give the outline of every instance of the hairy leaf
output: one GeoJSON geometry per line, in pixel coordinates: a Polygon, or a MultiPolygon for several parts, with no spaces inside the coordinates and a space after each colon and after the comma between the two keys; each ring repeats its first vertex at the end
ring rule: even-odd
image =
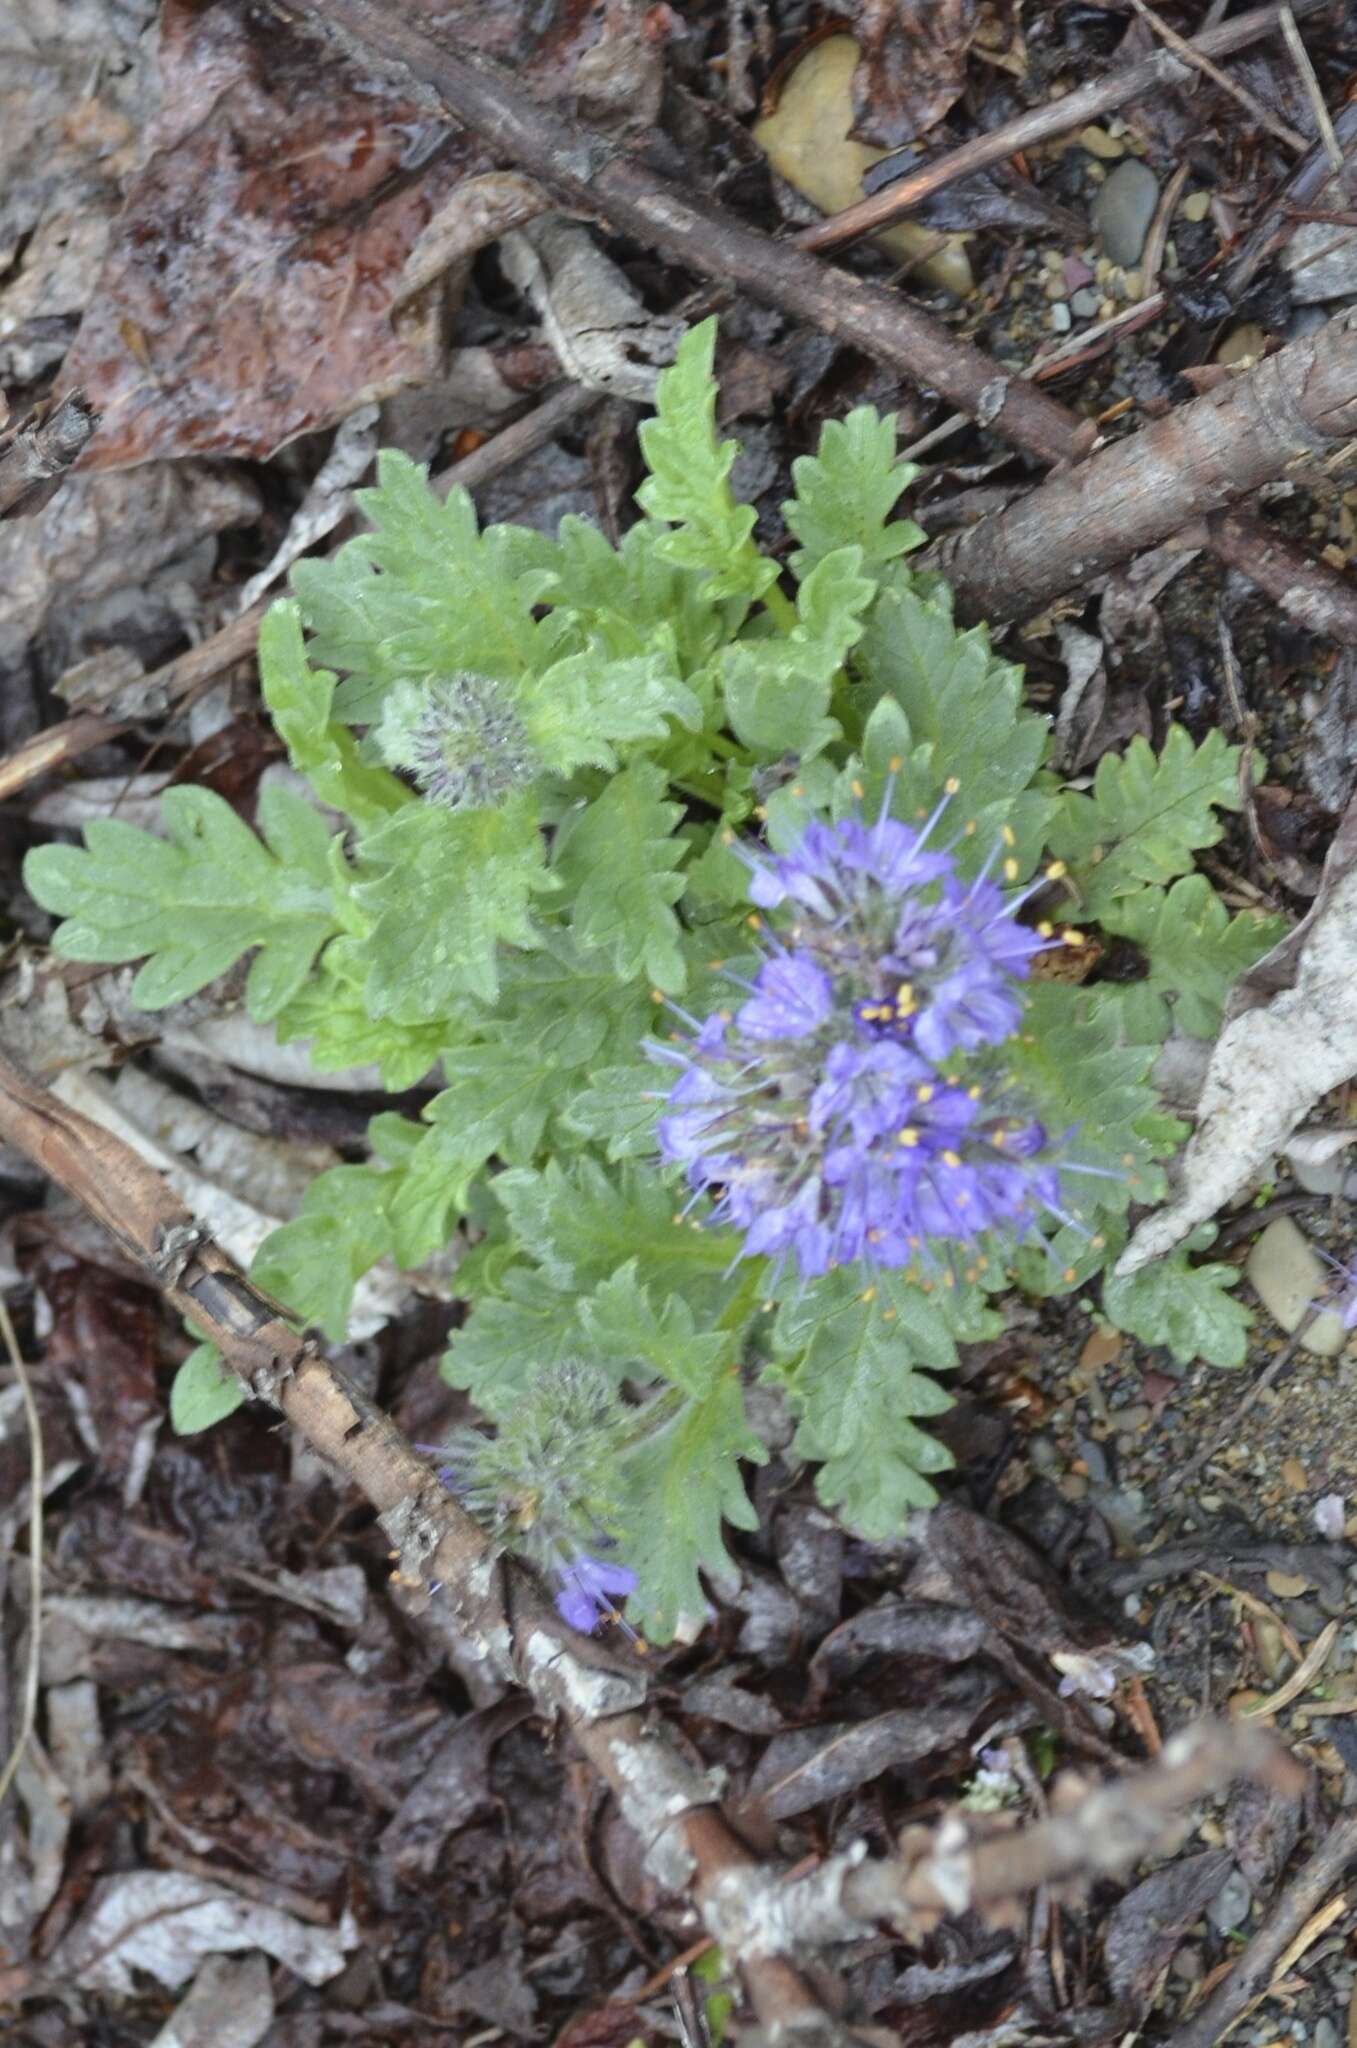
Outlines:
{"type": "Polygon", "coordinates": [[[1188,875],[1166,890],[1149,887],[1116,899],[1101,912],[1100,923],[1108,934],[1132,940],[1146,955],[1148,971],[1144,979],[1128,983],[1099,985],[1099,1003],[1117,1009],[1126,1038],[1134,1042],[1161,1042],[1173,1028],[1194,1037],[1214,1038],[1220,1029],[1225,998],[1237,978],[1274,946],[1287,929],[1285,920],[1247,909],[1232,919],[1205,875],[1188,875]]]}
{"type": "Polygon", "coordinates": [[[395,776],[363,760],[351,732],[331,718],[336,679],[332,672],[309,666],[303,639],[300,610],[294,601],[280,601],[271,607],[260,626],[258,657],[261,688],[274,725],[286,745],[292,766],[305,777],[322,803],[346,812],[360,828],[377,824],[413,800],[395,776]]]}
{"type": "Polygon", "coordinates": [[[588,1292],[635,1255],[641,1261],[649,1279],[667,1291],[682,1291],[697,1312],[705,1307],[712,1285],[729,1265],[737,1244],[728,1232],[708,1230],[678,1216],[675,1190],[655,1173],[625,1161],[613,1175],[586,1155],[566,1164],[550,1158],[541,1169],[513,1169],[497,1175],[492,1189],[508,1214],[516,1240],[541,1263],[556,1285],[588,1292]]]}
{"type": "Polygon", "coordinates": [[[1239,748],[1230,746],[1216,729],[1197,747],[1183,727],[1170,726],[1162,753],[1156,756],[1143,736],[1135,737],[1122,756],[1104,755],[1098,764],[1092,794],[1066,791],[1048,836],[1052,851],[1068,863],[1078,892],[1078,915],[1096,919],[1115,902],[1149,884],[1163,885],[1191,869],[1193,852],[1216,844],[1224,830],[1218,811],[1239,809],[1239,748]]]}
{"type": "Polygon", "coordinates": [[[535,806],[526,793],[498,808],[450,812],[431,804],[410,804],[363,841],[364,866],[379,873],[354,885],[355,901],[375,922],[367,947],[368,970],[365,997],[371,1016],[413,1024],[434,1019],[468,993],[493,1002],[499,987],[498,945],[534,946],[538,939],[530,914],[534,895],[558,886],[547,871],[535,806]]]}
{"type": "Polygon", "coordinates": [[[299,562],[290,578],[312,637],[310,654],[320,665],[346,673],[334,696],[334,716],[348,723],[370,723],[378,716],[385,691],[397,680],[451,675],[463,671],[511,682],[546,665],[555,644],[550,626],[534,617],[534,608],[549,579],[553,544],[528,528],[500,526],[479,533],[472,500],[459,487],[440,503],[423,469],[397,450],[385,450],[378,457],[378,485],[355,495],[373,530],[349,541],[330,558],[299,562]]]}
{"type": "Polygon", "coordinates": [[[195,787],[171,787],[160,799],[168,836],[163,839],[116,819],[95,819],[85,828],[86,848],[55,846],[36,848],[25,859],[24,882],[39,903],[65,918],[54,936],[54,949],[70,959],[114,962],[146,959],[132,986],[132,999],[146,1010],[163,1008],[198,992],[257,946],[245,989],[250,1014],[261,1021],[275,1017],[304,981],[322,944],[337,929],[331,862],[331,834],[319,815],[304,800],[276,786],[265,786],[258,799],[262,841],[215,792],[195,787]]]}
{"type": "Polygon", "coordinates": [[[718,442],[715,426],[717,388],[712,370],[717,325],[713,318],[690,330],[681,343],[675,361],[658,379],[656,415],[638,429],[650,475],[637,492],[638,501],[653,520],[665,522],[674,530],[661,541],[662,550],[674,564],[704,571],[703,596],[758,598],[776,580],[776,565],[760,556],[751,539],[757,514],[752,506],[736,505],[728,480],[739,448],[734,441],[718,442]]]}
{"type": "Polygon", "coordinates": [[[682,1617],[701,1617],[707,1605],[699,1571],[727,1578],[733,1570],[722,1537],[722,1521],[747,1530],[758,1524],[739,1472],[739,1460],[763,1464],[768,1454],[747,1421],[739,1378],[733,1373],[718,1377],[703,1397],[686,1402],[674,1420],[648,1438],[628,1457],[625,1473],[629,1502],[621,1537],[621,1552],[638,1575],[640,1587],[629,1605],[638,1622],[658,1643],[670,1640],[682,1617]]]}
{"type": "Polygon", "coordinates": [[[636,761],[614,776],[570,830],[554,872],[573,897],[573,932],[584,945],[607,951],[619,978],[643,974],[658,987],[672,994],[684,988],[686,974],[678,920],[672,907],[683,893],[684,879],[677,871],[687,847],[673,832],[682,806],[663,799],[667,781],[662,770],[650,762],[636,761]]]}
{"type": "Polygon", "coordinates": [[[796,495],[781,507],[788,527],[802,545],[789,559],[797,579],[803,579],[827,556],[847,544],[858,546],[865,569],[878,569],[924,542],[925,534],[912,520],[890,520],[898,497],[918,473],[917,467],[897,460],[895,415],[881,416],[866,406],[853,409],[843,421],[826,421],[815,456],[798,456],[791,466],[796,495]]]}
{"type": "Polygon", "coordinates": [[[952,1369],[957,1364],[956,1339],[978,1340],[1002,1326],[977,1290],[961,1287],[952,1296],[936,1285],[930,1293],[898,1271],[883,1272],[868,1286],[855,1271],[839,1268],[784,1302],[774,1329],[773,1346],[798,1424],[794,1450],[821,1465],[816,1489],[862,1536],[879,1541],[899,1534],[909,1507],[929,1504],[936,1496],[927,1476],[949,1467],[951,1456],[914,1421],[946,1412],[953,1400],[927,1373],[952,1369]]]}
{"type": "Polygon", "coordinates": [[[1191,1265],[1185,1249],[1179,1249],[1130,1275],[1107,1274],[1103,1286],[1103,1308],[1113,1324],[1150,1346],[1165,1345],[1179,1364],[1187,1365],[1200,1359],[1219,1366],[1240,1367],[1245,1361],[1252,1315],[1229,1291],[1240,1282],[1240,1269],[1221,1261],[1191,1265]]]}
{"type": "Polygon", "coordinates": [[[394,1247],[389,1205],[402,1176],[370,1166],[343,1165],[320,1174],[307,1190],[300,1215],[271,1232],[262,1242],[250,1266],[251,1278],[306,1322],[315,1323],[334,1343],[344,1342],[355,1283],[394,1247]]]}

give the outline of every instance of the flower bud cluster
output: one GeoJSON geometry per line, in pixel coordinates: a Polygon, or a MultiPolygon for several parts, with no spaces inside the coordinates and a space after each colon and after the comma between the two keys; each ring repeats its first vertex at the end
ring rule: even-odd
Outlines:
{"type": "Polygon", "coordinates": [[[613,1615],[613,1602],[636,1590],[636,1573],[612,1555],[618,1535],[618,1470],[627,1415],[605,1373],[573,1358],[547,1368],[536,1377],[493,1437],[471,1428],[455,1430],[443,1447],[427,1446],[442,1460],[438,1476],[457,1494],[497,1547],[524,1555],[558,1580],[557,1609],[571,1626],[586,1632],[613,1615]]]}
{"type": "Polygon", "coordinates": [[[875,822],[812,823],[785,856],[746,851],[754,904],[785,916],[765,929],[768,951],[739,1008],[706,1018],[686,1044],[651,1046],[651,1054],[681,1067],[657,1129],[662,1155],[684,1166],[691,1188],[715,1196],[714,1217],[743,1233],[743,1254],[791,1258],[808,1278],[840,1265],[932,1268],[947,1248],[972,1247],[989,1235],[1016,1242],[1049,1214],[1062,1220],[1056,1140],[1013,1090],[1001,1051],[1022,1023],[1022,981],[1054,934],[1020,923],[1015,913],[1031,891],[1008,897],[987,872],[1006,856],[1001,845],[978,879],[960,879],[952,851],[929,844],[946,800],[920,830],[882,814],[875,822]]]}
{"type": "Polygon", "coordinates": [[[421,791],[433,801],[455,810],[495,806],[540,775],[542,764],[536,760],[512,690],[506,685],[468,671],[422,682],[400,681],[388,692],[375,733],[377,747],[388,766],[411,775],[421,791]]]}

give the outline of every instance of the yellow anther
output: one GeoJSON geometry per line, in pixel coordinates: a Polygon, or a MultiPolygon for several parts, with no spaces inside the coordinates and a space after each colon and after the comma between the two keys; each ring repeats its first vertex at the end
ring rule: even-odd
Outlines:
{"type": "Polygon", "coordinates": [[[746,920],[747,925],[752,929],[757,930],[761,928],[762,921],[760,917],[757,913],[751,913],[746,920]]]}
{"type": "Polygon", "coordinates": [[[724,845],[729,846],[733,844],[736,836],[734,832],[731,828],[727,827],[722,830],[721,837],[721,841],[724,845]]]}
{"type": "Polygon", "coordinates": [[[1054,936],[1054,925],[1049,921],[1042,920],[1036,927],[1038,935],[1042,938],[1048,940],[1054,936]]]}
{"type": "Polygon", "coordinates": [[[1014,882],[1018,879],[1020,872],[1020,865],[1014,857],[1010,856],[1003,863],[1003,872],[1007,881],[1014,882]]]}
{"type": "Polygon", "coordinates": [[[760,821],[766,821],[768,814],[767,806],[764,804],[759,804],[754,807],[753,814],[760,821]]]}
{"type": "Polygon", "coordinates": [[[977,830],[977,820],[971,819],[964,824],[962,836],[967,837],[974,836],[977,830]]]}
{"type": "Polygon", "coordinates": [[[879,1228],[873,1228],[867,1233],[869,1243],[875,1245],[882,1241],[884,1234],[879,1228]]]}
{"type": "Polygon", "coordinates": [[[1011,827],[1006,824],[1001,831],[1001,839],[1003,844],[1010,847],[1016,845],[1016,836],[1011,827]]]}
{"type": "Polygon", "coordinates": [[[899,1142],[903,1147],[910,1148],[917,1146],[919,1139],[918,1132],[912,1127],[906,1126],[899,1131],[898,1138],[899,1142]]]}
{"type": "Polygon", "coordinates": [[[895,1318],[897,1314],[897,1310],[893,1307],[889,1307],[883,1310],[883,1321],[891,1320],[895,1318]]]}
{"type": "Polygon", "coordinates": [[[943,1163],[950,1168],[958,1168],[961,1164],[960,1156],[955,1151],[947,1150],[941,1155],[943,1163]]]}
{"type": "Polygon", "coordinates": [[[791,793],[794,798],[800,798],[804,797],[805,791],[803,785],[798,783],[792,786],[791,793]]]}
{"type": "Polygon", "coordinates": [[[968,1098],[972,1100],[980,1100],[983,1091],[980,1084],[972,1084],[967,1090],[968,1098]]]}
{"type": "Polygon", "coordinates": [[[860,1298],[864,1303],[870,1303],[876,1298],[877,1288],[873,1285],[863,1291],[860,1298]]]}
{"type": "Polygon", "coordinates": [[[890,773],[895,774],[899,773],[903,765],[902,756],[896,755],[891,757],[888,763],[888,769],[890,773]]]}
{"type": "Polygon", "coordinates": [[[664,994],[655,988],[650,991],[650,998],[652,1002],[658,1005],[662,1005],[666,1000],[664,994]]]}
{"type": "Polygon", "coordinates": [[[851,783],[850,787],[855,798],[861,800],[865,793],[864,787],[860,779],[854,778],[851,783]]]}
{"type": "Polygon", "coordinates": [[[1063,1277],[1065,1284],[1073,1284],[1076,1278],[1076,1269],[1072,1267],[1067,1267],[1064,1271],[1063,1277]]]}
{"type": "Polygon", "coordinates": [[[1082,948],[1087,942],[1087,935],[1075,928],[1066,926],[1063,930],[1061,936],[1064,943],[1068,946],[1075,948],[1082,948]]]}
{"type": "Polygon", "coordinates": [[[1048,864],[1045,870],[1045,877],[1047,881],[1054,882],[1063,878],[1067,872],[1066,864],[1061,860],[1055,860],[1048,864]]]}
{"type": "Polygon", "coordinates": [[[959,793],[961,785],[958,779],[950,776],[944,784],[944,791],[949,796],[953,796],[959,793]]]}
{"type": "Polygon", "coordinates": [[[916,1100],[923,1104],[931,1101],[936,1091],[933,1083],[919,1084],[916,1090],[916,1100]]]}
{"type": "Polygon", "coordinates": [[[1008,1133],[1001,1127],[993,1133],[991,1140],[992,1145],[996,1148],[1001,1148],[1006,1141],[1008,1133]]]}

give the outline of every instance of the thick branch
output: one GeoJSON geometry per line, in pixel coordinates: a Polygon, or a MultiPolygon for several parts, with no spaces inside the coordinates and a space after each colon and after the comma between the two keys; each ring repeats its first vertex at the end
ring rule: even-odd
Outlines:
{"type": "MultiPolygon", "coordinates": [[[[638,160],[533,99],[500,69],[459,54],[383,0],[271,0],[278,11],[328,37],[363,62],[398,72],[404,85],[473,128],[514,163],[530,170],[574,208],[635,236],[700,274],[734,284],[861,348],[1034,456],[1055,464],[1077,463],[1096,442],[1093,426],[890,290],[868,282],[749,227],[659,176],[638,160]]],[[[1140,522],[1128,531],[1121,526],[1121,504],[1104,495],[1102,470],[1089,463],[1095,482],[1082,493],[1080,548],[1052,528],[1045,555],[1024,567],[1029,579],[1052,596],[1079,580],[1070,564],[1102,552],[1110,566],[1226,502],[1235,492],[1174,495],[1174,515],[1153,518],[1158,472],[1140,496],[1140,522]]],[[[985,524],[952,541],[962,610],[972,616],[1004,616],[990,601],[985,524]]],[[[1330,611],[1337,629],[1345,617],[1340,579],[1322,563],[1310,562],[1309,593],[1332,580],[1330,611]]],[[[1149,435],[1141,434],[1096,459],[1125,462],[1149,435]]],[[[1043,528],[1046,485],[1031,495],[1033,530],[1043,528]]],[[[1270,589],[1280,603],[1301,586],[1294,577],[1270,589]]],[[[1237,489],[1278,473],[1289,453],[1237,489]]],[[[1267,529],[1259,529],[1254,551],[1261,553],[1267,529]]],[[[1010,607],[1019,611],[1028,600],[1017,594],[1010,607]]]]}
{"type": "Polygon", "coordinates": [[[940,541],[931,551],[931,565],[953,582],[961,602],[995,620],[1030,613],[1071,587],[1092,579],[1131,555],[1166,539],[1194,519],[1215,512],[1309,458],[1322,458],[1357,431],[1357,315],[1350,311],[1129,438],[1055,477],[1002,512],[940,541]]]}

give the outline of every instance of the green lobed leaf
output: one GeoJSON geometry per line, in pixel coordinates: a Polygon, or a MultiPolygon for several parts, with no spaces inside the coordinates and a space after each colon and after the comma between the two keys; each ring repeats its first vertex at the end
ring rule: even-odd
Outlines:
{"type": "Polygon", "coordinates": [[[258,806],[262,840],[253,833],[222,798],[202,787],[171,787],[160,800],[168,837],[161,838],[116,819],[96,819],[85,828],[86,847],[46,846],[31,851],[24,864],[25,885],[42,906],[65,917],[52,940],[56,951],[72,959],[117,962],[146,958],[130,993],[143,1009],[161,1009],[196,993],[257,947],[246,983],[246,1004],[257,1021],[275,1017],[304,981],[322,944],[337,929],[331,861],[332,835],[314,808],[287,790],[265,785],[258,806]]]}
{"type": "MultiPolygon", "coordinates": [[[[1021,1035],[1004,1048],[1005,1061],[1022,1099],[1030,1103],[1052,1134],[1070,1133],[1062,1154],[1069,1164],[1061,1170],[1061,1199],[1068,1214],[1091,1235],[1100,1230],[1099,1211],[1123,1215],[1132,1203],[1146,1204],[1162,1198],[1165,1177],[1154,1161],[1171,1147],[1182,1126],[1163,1123],[1151,1077],[1156,1045],[1123,1043],[1118,1021],[1085,992],[1056,982],[1034,984],[1028,992],[1021,1035]]],[[[1025,1275],[1039,1255],[1034,1252],[1018,1262],[1025,1275]]]]}
{"type": "Polygon", "coordinates": [[[1170,726],[1162,752],[1157,756],[1142,736],[1135,736],[1123,755],[1104,755],[1097,767],[1092,794],[1065,791],[1049,834],[1050,849],[1069,866],[1079,902],[1071,915],[1098,920],[1111,905],[1147,885],[1163,885],[1191,869],[1195,851],[1216,844],[1225,830],[1218,812],[1240,808],[1239,771],[1240,749],[1228,744],[1219,730],[1212,730],[1198,748],[1183,727],[1170,726]]]}
{"type": "Polygon", "coordinates": [[[261,689],[275,727],[286,745],[291,765],[305,777],[321,802],[347,813],[360,828],[377,824],[413,800],[398,779],[383,768],[363,761],[351,732],[331,718],[336,679],[332,672],[310,667],[303,639],[300,610],[296,602],[281,600],[271,607],[260,626],[258,655],[261,689]]]}
{"type": "Polygon", "coordinates": [[[600,1068],[592,1077],[590,1085],[571,1097],[561,1115],[567,1131],[603,1146],[610,1163],[626,1158],[654,1156],[656,1148],[656,1123],[662,1109],[663,1089],[654,1064],[637,1063],[600,1068]]]}
{"type": "Polygon", "coordinates": [[[618,765],[618,746],[667,735],[674,719],[697,731],[703,722],[702,704],[674,671],[671,656],[656,653],[609,660],[594,646],[554,663],[525,693],[521,707],[528,736],[538,754],[555,773],[565,776],[586,765],[613,771],[618,765]]]}
{"type": "Polygon", "coordinates": [[[354,884],[355,901],[375,922],[365,948],[368,968],[364,999],[371,1016],[413,1024],[437,1018],[468,993],[493,1003],[499,988],[498,945],[533,947],[539,939],[530,914],[534,895],[558,886],[546,869],[536,807],[526,791],[497,808],[450,812],[432,804],[411,804],[365,838],[361,850],[365,870],[379,872],[354,884]]]}
{"type": "Polygon", "coordinates": [[[896,815],[926,814],[948,783],[956,784],[943,835],[951,838],[967,821],[976,820],[975,844],[982,859],[1019,796],[1030,805],[1044,801],[1029,789],[1043,761],[1048,739],[1048,720],[1023,708],[1021,668],[994,658],[984,627],[959,632],[953,621],[950,593],[942,589],[926,594],[899,584],[882,590],[855,655],[864,720],[887,694],[904,713],[905,731],[897,727],[888,738],[888,753],[906,757],[925,747],[930,750],[915,766],[915,784],[903,775],[896,815]]]}
{"type": "Polygon", "coordinates": [[[722,1521],[742,1530],[758,1526],[739,1471],[739,1460],[766,1463],[767,1451],[748,1423],[738,1374],[731,1372],[719,1376],[702,1397],[685,1402],[675,1419],[644,1440],[625,1462],[626,1499],[619,1547],[640,1580],[636,1594],[629,1598],[629,1613],[656,1642],[670,1641],[682,1617],[702,1616],[708,1604],[699,1574],[703,1570],[725,1579],[734,1571],[722,1535],[722,1521]]]}
{"type": "Polygon", "coordinates": [[[673,563],[705,572],[701,593],[708,599],[761,596],[776,579],[776,565],[760,556],[752,540],[756,516],[754,507],[736,504],[728,478],[739,450],[736,441],[718,442],[715,425],[717,388],[712,369],[716,334],[714,318],[690,329],[678,348],[675,363],[658,378],[656,415],[639,426],[640,443],[650,473],[636,494],[648,516],[673,528],[658,544],[673,563]]]}
{"type": "Polygon", "coordinates": [[[440,503],[422,468],[396,449],[379,453],[377,487],[356,493],[356,501],[373,526],[327,558],[298,562],[290,579],[311,636],[310,657],[324,667],[345,672],[333,699],[334,717],[350,724],[375,721],[387,689],[397,680],[449,675],[465,670],[510,683],[537,671],[551,659],[555,640],[550,624],[535,617],[535,608],[549,580],[555,550],[547,537],[524,527],[498,526],[479,533],[473,503],[459,487],[440,503]]]}
{"type": "Polygon", "coordinates": [[[300,1214],[267,1235],[251,1261],[250,1277],[302,1320],[317,1325],[332,1342],[344,1342],[355,1283],[381,1258],[390,1255],[395,1245],[389,1204],[401,1181],[401,1173],[363,1165],[341,1165],[319,1175],[308,1188],[300,1214]]]}
{"type": "Polygon", "coordinates": [[[1179,1364],[1188,1365],[1199,1359],[1223,1367],[1240,1367],[1245,1361],[1252,1315],[1229,1291],[1241,1278],[1238,1268],[1224,1262],[1190,1263],[1185,1249],[1179,1249],[1126,1277],[1108,1273],[1103,1284],[1103,1309],[1113,1324],[1149,1346],[1166,1346],[1179,1364]]]}
{"type": "Polygon", "coordinates": [[[170,1389],[169,1406],[171,1425],[177,1434],[186,1435],[205,1430],[233,1413],[248,1397],[243,1383],[225,1367],[220,1353],[215,1345],[206,1342],[198,1345],[178,1367],[170,1389]]]}
{"type": "Polygon", "coordinates": [[[332,1072],[376,1063],[386,1089],[398,1093],[423,1081],[438,1060],[449,1034],[443,1019],[411,1024],[370,1016],[362,994],[368,966],[361,941],[343,935],[326,946],[313,977],[282,1007],[274,1021],[280,1043],[307,1038],[310,1063],[317,1072],[332,1072]]]}
{"type": "Polygon", "coordinates": [[[773,1330],[774,1376],[784,1381],[798,1425],[793,1450],[820,1464],[816,1492],[865,1538],[880,1541],[899,1534],[908,1510],[937,1498],[928,1476],[952,1465],[950,1454],[916,1425],[915,1418],[936,1416],[952,1406],[952,1398],[927,1374],[956,1367],[956,1340],[979,1341],[1003,1326],[976,1289],[963,1284],[952,1293],[937,1285],[929,1292],[900,1272],[884,1271],[866,1288],[859,1271],[835,1269],[783,1303],[773,1330]]]}
{"type": "Polygon", "coordinates": [[[874,582],[860,574],[861,549],[846,546],[823,558],[808,574],[798,591],[796,623],[788,634],[741,641],[726,648],[721,666],[722,685],[728,720],[737,737],[758,756],[773,759],[789,753],[808,761],[840,733],[838,723],[827,716],[834,680],[844,660],[863,632],[863,616],[875,593],[874,582]]]}
{"type": "Polygon", "coordinates": [[[1206,876],[1195,874],[1178,879],[1168,890],[1146,888],[1114,900],[1101,912],[1100,923],[1105,933],[1133,941],[1147,957],[1146,978],[1128,983],[1098,985],[1099,1004],[1116,1008],[1125,1036],[1133,1042],[1161,1042],[1172,1028],[1198,1038],[1214,1038],[1221,1026],[1225,998],[1236,979],[1275,945],[1288,928],[1284,919],[1248,909],[1232,919],[1206,876]]]}
{"type": "Polygon", "coordinates": [[[706,1309],[738,1246],[733,1236],[679,1217],[675,1189],[656,1172],[625,1161],[613,1174],[587,1155],[565,1162],[552,1157],[540,1168],[512,1169],[496,1175],[492,1190],[508,1214],[515,1239],[542,1265],[555,1285],[586,1293],[616,1272],[629,1258],[637,1257],[649,1281],[668,1292],[680,1292],[698,1314],[706,1309]]]}
{"type": "Polygon", "coordinates": [[[583,1347],[575,1299],[555,1286],[548,1274],[522,1263],[504,1273],[499,1296],[477,1300],[464,1326],[453,1334],[441,1368],[445,1381],[469,1392],[477,1407],[492,1421],[506,1417],[545,1370],[582,1353],[583,1347]]]}
{"type": "Polygon", "coordinates": [[[606,951],[618,976],[626,979],[643,973],[652,984],[669,993],[679,993],[687,982],[680,927],[672,906],[683,894],[684,878],[677,870],[688,849],[673,831],[683,806],[665,799],[668,778],[656,763],[638,759],[610,779],[603,790],[572,825],[553,871],[572,896],[572,930],[581,944],[606,951]]]}
{"type": "Polygon", "coordinates": [[[593,1355],[625,1365],[641,1365],[694,1399],[706,1396],[721,1368],[737,1370],[740,1330],[720,1328],[698,1332],[690,1306],[677,1294],[669,1293],[658,1309],[638,1275],[638,1261],[633,1257],[579,1303],[580,1323],[593,1355]]]}
{"type": "Polygon", "coordinates": [[[796,496],[782,505],[786,524],[802,545],[790,558],[793,571],[800,580],[833,551],[851,543],[860,549],[864,566],[877,569],[923,543],[925,534],[912,520],[890,520],[899,496],[918,473],[917,467],[896,459],[896,415],[879,416],[871,406],[857,407],[842,420],[824,423],[816,455],[796,457],[791,467],[796,496]]]}

